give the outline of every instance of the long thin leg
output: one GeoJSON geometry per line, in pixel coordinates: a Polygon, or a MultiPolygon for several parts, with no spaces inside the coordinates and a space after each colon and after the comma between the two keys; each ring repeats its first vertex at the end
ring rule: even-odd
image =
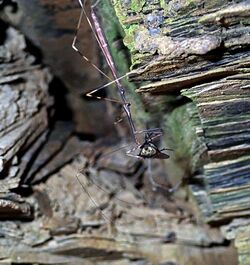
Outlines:
{"type": "Polygon", "coordinates": [[[152,133],[154,134],[158,136],[156,137],[159,137],[163,135],[163,130],[160,128],[150,128],[148,129],[147,129],[136,131],[136,134],[148,133],[152,133]]]}
{"type": "MultiPolygon", "coordinates": [[[[80,5],[81,7],[81,11],[77,26],[74,38],[73,37],[72,48],[78,53],[79,53],[82,58],[86,61],[99,72],[104,76],[111,81],[113,80],[100,69],[94,64],[78,49],[76,45],[78,33],[80,29],[81,24],[83,19],[83,16],[84,14],[87,18],[86,14],[84,7],[84,6],[81,0],[79,0],[80,5]]],[[[87,19],[89,24],[92,26],[91,23],[88,18],[87,19]]]]}
{"type": "Polygon", "coordinates": [[[155,191],[156,191],[158,187],[159,188],[163,190],[165,190],[169,193],[173,193],[174,192],[179,188],[182,183],[182,181],[181,181],[175,185],[175,186],[171,188],[167,188],[164,186],[155,181],[155,180],[152,173],[152,161],[151,159],[147,159],[148,161],[148,165],[149,179],[152,186],[152,190],[155,191]]]}
{"type": "MultiPolygon", "coordinates": [[[[89,92],[84,94],[85,96],[94,98],[100,100],[104,100],[115,103],[122,105],[124,105],[124,102],[123,101],[111,98],[96,96],[92,95],[95,93],[104,88],[105,87],[100,87],[98,88],[97,88],[93,90],[92,90],[89,92]]],[[[130,104],[128,101],[126,104],[130,104]]]]}
{"type": "Polygon", "coordinates": [[[100,210],[101,213],[104,219],[109,223],[113,222],[105,215],[100,207],[93,197],[88,190],[81,181],[79,177],[79,175],[83,174],[79,171],[76,175],[76,178],[82,189],[87,195],[95,207],[100,210]]]}
{"type": "Polygon", "coordinates": [[[127,157],[128,156],[142,160],[144,160],[142,157],[137,155],[134,155],[131,153],[135,151],[141,146],[138,144],[126,152],[127,157]]]}
{"type": "Polygon", "coordinates": [[[131,142],[130,144],[127,144],[120,147],[116,149],[109,152],[107,152],[103,154],[102,154],[100,159],[101,159],[112,154],[125,148],[131,146],[131,142]]]}
{"type": "Polygon", "coordinates": [[[84,15],[104,55],[113,75],[115,79],[112,81],[85,94],[89,97],[94,97],[98,99],[105,99],[109,101],[117,103],[122,104],[125,112],[128,118],[132,133],[134,137],[136,143],[139,144],[138,139],[137,141],[136,135],[142,133],[147,133],[150,131],[159,130],[157,129],[151,129],[147,130],[137,131],[134,125],[130,111],[130,103],[126,99],[125,95],[125,91],[120,82],[120,78],[121,79],[129,75],[132,71],[120,77],[118,77],[114,63],[111,55],[108,48],[106,40],[94,10],[95,7],[99,1],[96,2],[91,8],[91,16],[94,23],[94,27],[92,24],[86,13],[83,2],[80,0],[78,0],[80,5],[82,9],[78,23],[76,33],[72,45],[73,49],[77,51],[82,57],[84,59],[90,63],[91,65],[110,80],[112,80],[108,76],[95,65],[89,61],[87,57],[82,54],[76,46],[77,34],[80,28],[81,22],[84,15]],[[122,100],[121,101],[114,99],[98,97],[94,96],[93,94],[102,89],[108,86],[113,83],[116,84],[120,94],[122,100]]]}
{"type": "Polygon", "coordinates": [[[162,151],[167,150],[170,151],[175,151],[173,149],[169,148],[163,148],[159,150],[162,151]]]}
{"type": "MultiPolygon", "coordinates": [[[[83,17],[84,14],[85,16],[87,21],[99,45],[101,45],[100,41],[91,22],[86,13],[84,6],[86,6],[81,2],[83,1],[79,0],[78,1],[81,7],[81,11],[77,26],[74,38],[72,43],[72,47],[76,52],[80,54],[80,56],[90,64],[99,72],[108,79],[111,81],[100,87],[97,89],[100,90],[110,85],[115,83],[120,80],[136,73],[137,72],[133,70],[119,77],[117,77],[113,80],[100,69],[94,64],[76,47],[76,43],[78,38],[78,32],[80,28],[83,17]]],[[[93,6],[92,4],[92,9],[95,8],[99,1],[97,1],[93,6]]],[[[137,68],[137,71],[146,67],[144,66],[140,66],[142,67],[137,68]]]]}
{"type": "MultiPolygon", "coordinates": [[[[93,179],[88,178],[88,181],[99,189],[103,192],[109,195],[109,192],[96,183],[93,179]]],[[[115,198],[113,199],[124,204],[131,206],[137,206],[139,205],[129,202],[128,202],[124,200],[120,199],[116,197],[112,197],[115,198]]]]}
{"type": "MultiPolygon", "coordinates": [[[[117,81],[122,79],[127,76],[128,76],[129,73],[128,73],[120,77],[118,77],[118,78],[107,83],[99,87],[94,89],[87,93],[83,93],[87,95],[85,96],[90,96],[90,94],[94,93],[103,89],[111,85],[116,83],[117,81]]],[[[98,68],[100,71],[98,72],[103,72],[98,68]]],[[[109,80],[111,80],[110,77],[109,78],[108,76],[109,80]]]]}
{"type": "Polygon", "coordinates": [[[170,188],[167,190],[171,193],[175,193],[180,187],[183,183],[183,180],[181,180],[171,188],[170,188]]]}
{"type": "MultiPolygon", "coordinates": [[[[84,6],[81,0],[79,0],[79,2],[82,8],[82,10],[78,25],[77,27],[77,31],[79,30],[83,15],[84,14],[97,41],[109,66],[115,80],[114,81],[116,85],[120,95],[124,110],[126,112],[132,133],[135,140],[137,142],[136,136],[135,135],[135,131],[136,131],[135,127],[130,110],[130,105],[126,99],[125,95],[125,91],[120,82],[119,81],[114,62],[108,47],[105,37],[98,20],[94,10],[94,7],[91,7],[91,17],[94,23],[93,26],[91,23],[85,11],[84,6]]],[[[94,93],[103,88],[103,87],[98,88],[93,91],[92,91],[87,94],[89,96],[94,93]]],[[[76,40],[76,37],[73,41],[73,43],[72,47],[77,51],[78,51],[75,44],[76,40]]],[[[82,57],[86,60],[85,56],[82,57]]],[[[81,53],[80,50],[79,53],[81,53]]]]}
{"type": "Polygon", "coordinates": [[[114,80],[113,80],[100,69],[93,63],[80,51],[76,45],[78,33],[83,19],[83,15],[85,16],[94,34],[96,39],[98,40],[98,38],[89,19],[86,14],[84,7],[84,6],[81,0],[79,0],[80,5],[82,9],[81,10],[80,16],[78,22],[74,38],[73,37],[72,47],[81,57],[99,72],[109,80],[110,80],[110,82],[91,91],[87,93],[84,93],[86,96],[91,97],[98,99],[105,99],[105,100],[120,104],[124,104],[124,102],[114,99],[107,98],[95,96],[93,94],[115,82],[114,80]]]}
{"type": "Polygon", "coordinates": [[[116,117],[116,121],[113,123],[116,125],[121,122],[123,121],[123,120],[126,116],[124,112],[120,113],[120,115],[116,117]]]}
{"type": "Polygon", "coordinates": [[[152,186],[152,190],[155,191],[157,190],[157,187],[159,187],[158,183],[156,183],[153,177],[151,163],[151,159],[148,159],[148,165],[149,179],[152,186]]]}
{"type": "MultiPolygon", "coordinates": [[[[90,199],[94,206],[98,209],[99,209],[104,219],[110,224],[112,223],[112,220],[105,215],[103,211],[98,204],[94,199],[88,190],[81,181],[79,175],[83,175],[82,171],[84,170],[82,169],[80,170],[79,170],[76,176],[78,182],[83,190],[87,195],[90,199]]],[[[103,192],[107,194],[108,196],[110,193],[108,191],[103,188],[93,180],[94,179],[89,178],[85,175],[86,179],[87,177],[88,182],[95,186],[103,192]]],[[[127,200],[123,200],[116,197],[113,197],[113,199],[121,203],[125,204],[129,206],[138,207],[138,204],[126,201],[127,200]]],[[[133,214],[131,216],[138,217],[137,215],[133,214]]],[[[139,174],[141,173],[140,171],[139,174]]]]}
{"type": "Polygon", "coordinates": [[[130,157],[136,158],[140,160],[145,160],[140,156],[131,154],[127,152],[126,155],[130,157]]]}

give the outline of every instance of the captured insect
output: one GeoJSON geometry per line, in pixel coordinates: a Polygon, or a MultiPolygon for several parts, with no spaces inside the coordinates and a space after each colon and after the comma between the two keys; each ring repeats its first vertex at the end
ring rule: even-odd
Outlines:
{"type": "MultiPolygon", "coordinates": [[[[90,7],[90,17],[88,17],[85,7],[85,2],[78,0],[81,7],[81,11],[77,26],[75,35],[72,44],[72,48],[79,53],[81,57],[100,73],[109,80],[109,82],[84,94],[88,97],[92,97],[97,99],[101,99],[120,104],[127,118],[133,142],[130,146],[129,150],[125,152],[128,156],[143,160],[146,159],[148,162],[149,178],[153,188],[154,189],[161,186],[154,179],[151,170],[151,159],[168,159],[169,155],[163,151],[173,150],[166,148],[159,149],[154,141],[163,135],[163,130],[160,128],[152,128],[141,130],[137,130],[135,124],[130,108],[131,104],[127,99],[125,87],[121,83],[121,79],[129,76],[133,71],[129,72],[122,76],[118,76],[117,70],[108,45],[105,35],[101,26],[95,9],[100,0],[98,1],[90,7]],[[87,58],[84,54],[77,46],[78,39],[78,35],[84,16],[101,50],[113,76],[114,80],[113,80],[87,58]],[[96,92],[97,92],[112,84],[116,86],[120,99],[109,98],[105,97],[95,96],[96,92]]],[[[122,146],[119,150],[124,148],[122,146]]],[[[128,148],[128,145],[124,146],[128,148]]],[[[85,187],[84,190],[86,192],[85,187]]]]}
{"type": "MultiPolygon", "coordinates": [[[[145,134],[145,139],[143,143],[137,146],[137,149],[139,149],[139,152],[137,156],[133,156],[135,157],[145,159],[168,159],[169,157],[170,156],[162,151],[169,150],[173,151],[172,150],[172,149],[165,148],[159,149],[153,141],[154,138],[162,135],[162,131],[159,128],[153,129],[158,132],[154,136],[155,132],[153,132],[152,133],[152,128],[150,133],[148,130],[145,134]]],[[[129,156],[129,151],[127,153],[129,156]]]]}

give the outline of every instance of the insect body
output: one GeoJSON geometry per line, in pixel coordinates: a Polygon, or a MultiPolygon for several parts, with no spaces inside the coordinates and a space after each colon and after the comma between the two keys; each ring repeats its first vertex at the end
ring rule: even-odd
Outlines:
{"type": "Polygon", "coordinates": [[[143,158],[149,158],[164,159],[168,159],[169,157],[169,155],[162,152],[163,150],[167,150],[165,149],[158,149],[158,148],[153,142],[149,142],[145,141],[140,147],[140,151],[138,155],[139,156],[143,158]]]}
{"type": "Polygon", "coordinates": [[[140,146],[141,151],[140,149],[140,151],[139,156],[143,158],[154,158],[154,157],[157,153],[157,147],[152,143],[147,143],[147,142],[140,146]]]}
{"type": "Polygon", "coordinates": [[[168,159],[170,156],[162,151],[166,150],[173,150],[167,148],[159,149],[155,143],[152,141],[156,138],[162,136],[162,130],[159,128],[152,128],[154,129],[149,129],[141,132],[145,133],[145,138],[143,143],[138,143],[135,147],[125,153],[128,155],[136,158],[143,159],[168,159]],[[137,150],[139,150],[139,152],[135,155],[132,154],[137,150]]]}
{"type": "MultiPolygon", "coordinates": [[[[169,157],[169,155],[161,151],[167,150],[171,150],[172,149],[162,148],[164,149],[159,149],[153,142],[154,137],[152,135],[154,134],[150,133],[146,133],[144,143],[139,146],[140,150],[138,156],[145,159],[152,159],[150,158],[157,159],[168,159],[169,157]]],[[[158,133],[156,136],[161,135],[161,130],[159,135],[158,133]]]]}

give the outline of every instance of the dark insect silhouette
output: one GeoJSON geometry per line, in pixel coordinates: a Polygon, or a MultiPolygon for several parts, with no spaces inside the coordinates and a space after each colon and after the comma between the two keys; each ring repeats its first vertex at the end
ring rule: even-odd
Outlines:
{"type": "Polygon", "coordinates": [[[171,149],[165,148],[159,149],[153,142],[153,140],[150,133],[146,133],[145,135],[145,139],[144,143],[139,146],[140,150],[139,154],[137,155],[145,159],[149,158],[150,159],[168,159],[169,157],[170,156],[162,151],[169,150],[173,150],[171,149]]]}

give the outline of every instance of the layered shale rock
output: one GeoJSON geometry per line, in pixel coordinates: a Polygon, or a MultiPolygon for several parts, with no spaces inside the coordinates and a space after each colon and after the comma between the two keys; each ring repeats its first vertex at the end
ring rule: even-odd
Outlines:
{"type": "MultiPolygon", "coordinates": [[[[133,115],[142,128],[146,128],[146,123],[165,127],[164,145],[174,149],[166,163],[165,172],[174,184],[179,179],[185,179],[182,189],[172,196],[165,191],[155,195],[147,191],[145,167],[139,162],[115,152],[93,164],[106,151],[97,144],[82,142],[72,134],[73,129],[70,123],[58,122],[48,127],[48,109],[52,102],[47,91],[51,77],[47,69],[40,66],[25,50],[26,45],[23,37],[16,31],[10,28],[6,33],[7,37],[0,50],[1,75],[0,79],[1,89],[2,120],[0,133],[1,137],[1,180],[0,216],[4,219],[34,219],[29,222],[0,222],[1,239],[0,258],[3,262],[53,264],[63,263],[86,264],[108,264],[112,261],[121,264],[134,264],[138,261],[147,264],[175,263],[180,264],[237,264],[236,246],[240,264],[249,264],[249,211],[250,207],[249,128],[249,78],[250,52],[249,1],[163,1],[135,0],[127,1],[115,0],[109,5],[103,1],[98,1],[98,8],[113,54],[119,49],[119,38],[114,33],[122,34],[118,29],[113,30],[109,22],[117,27],[119,22],[124,31],[124,43],[128,47],[132,62],[129,79],[137,82],[137,96],[129,87],[133,115]],[[13,192],[19,187],[32,186],[32,194],[25,198],[13,192]],[[82,155],[75,158],[72,163],[64,164],[82,150],[82,155]],[[119,20],[114,20],[113,6],[119,20]],[[205,222],[213,225],[212,230],[205,222]]],[[[18,27],[42,50],[46,61],[52,68],[55,74],[73,90],[82,84],[83,78],[79,60],[72,59],[64,40],[73,38],[73,26],[68,10],[72,11],[75,21],[80,10],[77,3],[38,0],[27,5],[26,1],[18,1],[18,13],[5,7],[1,15],[4,19],[18,27]],[[72,66],[73,79],[67,69],[72,66]],[[56,46],[57,37],[60,45],[56,46]],[[24,14],[30,15],[28,20],[24,14]]],[[[162,175],[161,160],[153,165],[153,171],[156,178],[162,175]]],[[[116,57],[116,63],[126,71],[127,56],[116,57]]],[[[106,129],[100,124],[83,131],[94,133],[106,129]]],[[[84,114],[92,111],[84,104],[84,114]]],[[[77,108],[78,115],[85,117],[77,108]]],[[[75,96],[72,104],[77,105],[75,96]]]]}
{"type": "Polygon", "coordinates": [[[10,195],[10,191],[20,186],[22,181],[22,176],[34,154],[44,142],[48,129],[48,108],[52,102],[48,93],[48,85],[51,79],[51,76],[48,70],[35,63],[35,58],[25,52],[26,44],[23,36],[11,27],[6,32],[5,42],[0,47],[0,87],[1,93],[0,98],[1,104],[0,117],[1,115],[0,132],[0,152],[1,174],[1,217],[15,216],[24,217],[31,217],[31,208],[16,194],[10,195]]]}
{"type": "MultiPolygon", "coordinates": [[[[114,7],[125,34],[124,41],[131,53],[133,70],[130,76],[131,80],[146,81],[136,89],[144,99],[154,107],[153,101],[161,102],[161,110],[165,108],[165,121],[167,134],[166,140],[174,150],[174,165],[167,165],[168,172],[176,168],[175,173],[168,173],[176,177],[181,176],[186,177],[191,176],[190,192],[198,206],[202,217],[208,222],[214,223],[231,221],[235,218],[249,216],[250,206],[249,202],[250,194],[249,186],[250,180],[249,154],[250,148],[249,116],[250,106],[250,93],[249,89],[250,79],[249,67],[250,63],[250,31],[249,22],[250,6],[249,1],[242,1],[235,3],[224,1],[205,2],[201,1],[126,1],[113,1],[114,7]],[[173,98],[177,93],[189,99],[190,103],[184,104],[180,97],[173,98]]],[[[241,220],[236,227],[241,226],[241,220]]],[[[242,264],[246,264],[241,257],[242,264]]]]}

